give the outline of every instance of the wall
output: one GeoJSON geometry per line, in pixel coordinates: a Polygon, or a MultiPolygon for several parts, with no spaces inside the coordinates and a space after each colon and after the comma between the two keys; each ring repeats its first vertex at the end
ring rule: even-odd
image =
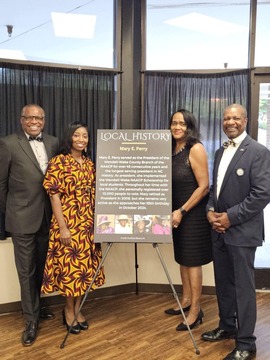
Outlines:
{"type": "MultiPolygon", "coordinates": [[[[114,243],[108,252],[104,264],[106,279],[106,285],[103,287],[109,287],[119,285],[136,283],[135,270],[135,246],[133,243],[129,244],[114,243]]],[[[20,290],[14,261],[13,250],[13,245],[10,238],[4,241],[0,241],[0,297],[0,304],[6,304],[18,301],[20,300],[20,290]]],[[[169,284],[157,251],[151,244],[137,244],[137,262],[139,266],[138,271],[138,283],[163,284],[169,284]]],[[[179,273],[179,267],[174,261],[172,244],[160,244],[158,248],[161,254],[173,284],[180,284],[179,273]]],[[[204,275],[203,284],[206,286],[214,286],[212,263],[203,267],[204,275]]],[[[107,244],[102,244],[103,254],[104,256],[107,249],[107,244]]]]}

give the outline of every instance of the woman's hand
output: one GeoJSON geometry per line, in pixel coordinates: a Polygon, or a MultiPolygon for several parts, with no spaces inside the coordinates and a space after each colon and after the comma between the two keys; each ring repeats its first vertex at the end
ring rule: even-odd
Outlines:
{"type": "Polygon", "coordinates": [[[71,240],[71,234],[67,227],[63,227],[61,228],[60,229],[60,240],[62,243],[62,244],[66,245],[66,246],[70,244],[71,240]]]}
{"type": "Polygon", "coordinates": [[[180,210],[181,209],[176,209],[178,210],[173,211],[172,216],[172,226],[173,228],[177,228],[181,222],[183,216],[180,210]]]}

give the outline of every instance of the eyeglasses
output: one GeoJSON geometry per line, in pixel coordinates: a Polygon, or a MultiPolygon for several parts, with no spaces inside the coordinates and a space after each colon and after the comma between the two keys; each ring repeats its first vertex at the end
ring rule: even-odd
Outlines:
{"type": "Polygon", "coordinates": [[[186,123],[184,122],[178,121],[174,121],[174,119],[171,123],[171,127],[175,127],[179,125],[179,126],[183,128],[187,127],[186,123]]]}
{"type": "Polygon", "coordinates": [[[45,117],[43,116],[27,116],[23,115],[20,117],[22,117],[27,121],[37,120],[38,121],[43,121],[45,117]]]}

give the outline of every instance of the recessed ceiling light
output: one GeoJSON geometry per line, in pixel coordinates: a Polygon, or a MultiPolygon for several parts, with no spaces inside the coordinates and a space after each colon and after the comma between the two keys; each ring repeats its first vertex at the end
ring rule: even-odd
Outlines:
{"type": "Polygon", "coordinates": [[[52,12],[51,15],[54,31],[55,36],[58,37],[74,38],[89,39],[93,38],[94,34],[96,19],[95,15],[74,14],[60,13],[52,12]]]}
{"type": "Polygon", "coordinates": [[[175,26],[190,30],[214,35],[225,36],[231,35],[231,34],[247,32],[249,28],[235,24],[197,13],[194,12],[189,14],[175,18],[165,21],[165,23],[175,26]]]}

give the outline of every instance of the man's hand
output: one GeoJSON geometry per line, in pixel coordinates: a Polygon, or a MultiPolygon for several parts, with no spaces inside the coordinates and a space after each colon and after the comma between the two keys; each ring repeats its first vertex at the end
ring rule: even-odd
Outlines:
{"type": "Polygon", "coordinates": [[[213,230],[217,231],[219,233],[225,233],[225,232],[230,226],[231,225],[228,217],[226,212],[220,213],[219,213],[212,211],[208,211],[207,217],[209,222],[211,225],[213,230]]]}

